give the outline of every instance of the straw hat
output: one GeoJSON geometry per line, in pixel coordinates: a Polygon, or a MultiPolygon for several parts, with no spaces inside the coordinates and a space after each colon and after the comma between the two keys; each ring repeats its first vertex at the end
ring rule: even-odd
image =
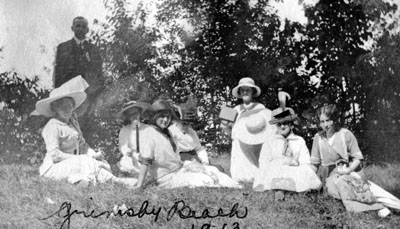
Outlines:
{"type": "Polygon", "coordinates": [[[35,108],[36,112],[42,115],[49,117],[52,117],[56,114],[51,110],[50,105],[51,103],[59,99],[66,97],[71,97],[74,101],[75,103],[74,110],[80,106],[85,100],[87,96],[85,92],[83,91],[72,91],[68,90],[69,88],[59,86],[61,87],[57,88],[56,88],[52,91],[50,93],[49,97],[38,101],[36,104],[35,108]]]}
{"type": "Polygon", "coordinates": [[[117,113],[116,117],[120,119],[123,119],[124,117],[124,112],[130,109],[135,107],[140,108],[141,111],[140,112],[142,113],[148,109],[151,108],[151,104],[144,102],[130,101],[125,103],[124,102],[122,110],[117,113]]]}
{"type": "Polygon", "coordinates": [[[266,119],[266,111],[268,111],[264,108],[262,109],[258,109],[246,115],[243,112],[238,121],[241,123],[238,127],[237,136],[239,140],[243,143],[250,145],[256,145],[264,143],[268,136],[267,127],[268,125],[266,119]]]}
{"type": "Polygon", "coordinates": [[[241,98],[239,91],[240,87],[246,86],[248,87],[255,88],[256,90],[256,94],[252,96],[257,97],[260,95],[261,91],[261,89],[257,86],[255,84],[254,80],[252,78],[246,77],[240,80],[238,85],[232,90],[232,94],[234,97],[241,98]]]}
{"type": "Polygon", "coordinates": [[[55,115],[53,111],[51,111],[50,107],[50,103],[58,99],[65,97],[70,97],[74,99],[75,105],[74,109],[78,108],[86,99],[86,93],[83,92],[90,86],[82,77],[83,76],[78,75],[64,83],[57,88],[53,89],[48,98],[40,100],[36,103],[35,110],[29,115],[43,115],[48,117],[52,117],[55,115]]]}
{"type": "Polygon", "coordinates": [[[57,88],[53,89],[50,93],[49,97],[45,99],[40,100],[36,103],[35,110],[30,114],[35,115],[40,114],[48,117],[52,117],[56,114],[50,109],[50,104],[55,101],[64,97],[70,97],[75,100],[75,105],[74,110],[80,106],[85,100],[87,96],[84,90],[89,87],[88,83],[82,78],[83,77],[79,75],[69,80],[57,88]]]}
{"type": "Polygon", "coordinates": [[[159,100],[154,101],[152,105],[151,106],[151,110],[154,112],[166,111],[170,111],[170,112],[172,111],[170,103],[162,99],[157,99],[159,100]]]}

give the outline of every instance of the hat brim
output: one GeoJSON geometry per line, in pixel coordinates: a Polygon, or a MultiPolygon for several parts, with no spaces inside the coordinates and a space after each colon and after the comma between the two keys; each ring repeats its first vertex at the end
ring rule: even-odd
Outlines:
{"type": "Polygon", "coordinates": [[[241,122],[236,124],[238,124],[237,128],[239,128],[237,131],[237,138],[242,142],[249,145],[255,145],[262,144],[267,140],[269,131],[268,130],[268,125],[265,118],[266,118],[266,113],[263,111],[267,110],[265,108],[263,109],[254,109],[253,108],[254,112],[252,112],[248,115],[244,116],[243,115],[239,118],[238,123],[239,121],[241,122]],[[263,122],[256,126],[262,126],[265,128],[261,129],[258,129],[254,131],[251,131],[251,127],[249,126],[247,122],[257,119],[253,116],[256,115],[262,115],[264,120],[263,122]],[[244,118],[246,120],[240,120],[244,118]]]}
{"type": "Polygon", "coordinates": [[[297,122],[299,118],[298,118],[297,114],[293,114],[295,115],[291,115],[283,118],[274,118],[268,122],[271,124],[275,124],[284,122],[293,121],[295,125],[299,124],[297,122]]]}
{"type": "Polygon", "coordinates": [[[243,128],[243,131],[241,131],[238,137],[239,141],[249,145],[255,145],[262,144],[267,140],[268,136],[267,128],[265,128],[261,131],[257,133],[253,133],[249,132],[246,128],[243,128]]]}
{"type": "Polygon", "coordinates": [[[257,86],[252,84],[246,83],[242,84],[241,84],[232,89],[232,94],[233,96],[238,98],[242,98],[242,96],[240,96],[239,91],[240,87],[246,86],[248,87],[255,88],[256,90],[256,94],[252,96],[254,97],[254,98],[259,96],[261,93],[261,89],[257,86]]]}
{"type": "Polygon", "coordinates": [[[133,104],[124,108],[120,111],[117,113],[116,117],[119,119],[124,119],[124,112],[135,107],[141,108],[141,113],[142,113],[147,110],[151,108],[151,104],[146,103],[142,102],[138,102],[138,103],[133,104]]]}
{"type": "Polygon", "coordinates": [[[78,92],[73,92],[71,93],[53,97],[40,100],[37,102],[35,108],[36,112],[47,117],[54,117],[55,113],[51,110],[50,105],[53,102],[59,99],[66,97],[71,97],[74,101],[75,103],[74,110],[80,106],[85,100],[87,96],[86,92],[80,91],[76,91],[78,92]]]}
{"type": "Polygon", "coordinates": [[[164,112],[168,112],[171,116],[171,119],[176,120],[180,120],[180,119],[176,113],[177,112],[175,112],[171,109],[160,109],[156,110],[151,110],[152,114],[151,117],[153,117],[153,118],[160,113],[164,112]]]}

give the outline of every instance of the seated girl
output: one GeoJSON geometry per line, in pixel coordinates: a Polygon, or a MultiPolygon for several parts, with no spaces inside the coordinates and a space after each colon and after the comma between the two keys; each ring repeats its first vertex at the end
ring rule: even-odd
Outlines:
{"type": "Polygon", "coordinates": [[[207,152],[201,144],[200,140],[195,130],[192,129],[190,125],[195,119],[197,115],[196,112],[197,102],[193,97],[189,97],[187,102],[181,105],[180,109],[176,113],[180,116],[174,119],[168,129],[170,134],[177,146],[177,150],[180,155],[181,161],[190,160],[196,160],[201,163],[205,165],[209,165],[209,160],[207,152]]]}
{"type": "MultiPolygon", "coordinates": [[[[298,118],[292,108],[285,108],[284,103],[282,107],[275,110],[272,113],[273,118],[271,119],[270,124],[276,124],[277,128],[276,134],[267,140],[263,146],[260,155],[260,167],[258,175],[253,184],[254,191],[275,190],[282,190],[299,192],[303,192],[312,189],[318,189],[321,185],[320,180],[310,166],[310,156],[309,151],[303,138],[295,134],[293,131],[294,126],[298,123],[298,118]]],[[[282,192],[276,192],[276,198],[283,199],[284,197],[282,192]]]]}
{"type": "Polygon", "coordinates": [[[140,157],[141,163],[137,187],[143,187],[147,173],[149,173],[151,182],[155,182],[162,188],[193,187],[205,186],[212,187],[225,187],[240,188],[241,186],[225,174],[219,172],[215,167],[209,166],[205,166],[195,161],[188,161],[182,162],[177,151],[177,147],[170,135],[168,129],[173,114],[169,104],[163,100],[158,100],[153,103],[151,108],[153,113],[151,120],[152,126],[143,130],[143,137],[147,141],[141,146],[140,157]]]}
{"type": "Polygon", "coordinates": [[[327,192],[335,198],[341,199],[345,206],[347,211],[357,212],[382,209],[379,214],[384,217],[391,212],[383,205],[395,208],[400,209],[400,200],[370,181],[363,180],[362,164],[363,156],[360,150],[356,139],[353,133],[347,129],[340,127],[339,122],[340,115],[335,105],[326,105],[317,110],[317,117],[319,120],[319,124],[322,130],[316,134],[314,138],[311,156],[311,162],[315,171],[318,169],[318,173],[325,186],[327,192]]]}
{"type": "Polygon", "coordinates": [[[102,152],[96,152],[86,144],[79,126],[77,120],[73,118],[73,111],[83,103],[86,98],[86,93],[81,90],[73,90],[75,87],[68,82],[53,90],[48,98],[38,101],[36,105],[36,111],[40,114],[51,118],[47,123],[42,131],[42,135],[45,143],[47,152],[42,165],[39,170],[41,176],[47,177],[59,180],[65,179],[72,183],[89,184],[89,182],[95,184],[109,181],[134,186],[137,180],[130,178],[117,178],[111,172],[109,164],[102,159],[102,152]]]}
{"type": "Polygon", "coordinates": [[[131,101],[124,104],[123,108],[117,115],[117,117],[123,120],[123,126],[119,133],[119,149],[122,155],[123,155],[118,164],[119,169],[124,172],[130,173],[134,175],[138,175],[140,166],[139,161],[139,157],[140,147],[143,143],[144,139],[140,137],[141,134],[145,128],[150,126],[144,123],[143,122],[143,115],[146,110],[152,106],[144,102],[139,102],[131,101]]]}

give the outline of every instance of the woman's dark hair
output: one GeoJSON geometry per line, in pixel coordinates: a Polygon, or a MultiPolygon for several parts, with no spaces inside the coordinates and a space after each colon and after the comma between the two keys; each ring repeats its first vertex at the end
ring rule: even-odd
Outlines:
{"type": "MultiPolygon", "coordinates": [[[[333,124],[335,132],[339,131],[341,129],[340,116],[339,110],[337,109],[336,105],[332,104],[326,104],[318,109],[316,114],[318,122],[320,122],[320,117],[322,114],[326,115],[329,119],[333,121],[333,124]]],[[[325,136],[326,134],[323,130],[321,133],[325,136]]]]}
{"type": "Polygon", "coordinates": [[[171,112],[173,111],[169,110],[161,110],[159,111],[153,112],[152,119],[151,117],[150,123],[155,126],[157,126],[156,121],[156,119],[163,115],[168,114],[170,115],[172,121],[172,116],[171,112]]]}

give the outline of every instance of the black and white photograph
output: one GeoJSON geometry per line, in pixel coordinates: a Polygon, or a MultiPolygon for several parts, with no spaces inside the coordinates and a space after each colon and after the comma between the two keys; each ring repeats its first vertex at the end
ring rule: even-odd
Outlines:
{"type": "Polygon", "coordinates": [[[268,228],[399,228],[400,221],[400,0],[11,0],[0,0],[0,228],[111,228],[263,229],[268,228]]]}

